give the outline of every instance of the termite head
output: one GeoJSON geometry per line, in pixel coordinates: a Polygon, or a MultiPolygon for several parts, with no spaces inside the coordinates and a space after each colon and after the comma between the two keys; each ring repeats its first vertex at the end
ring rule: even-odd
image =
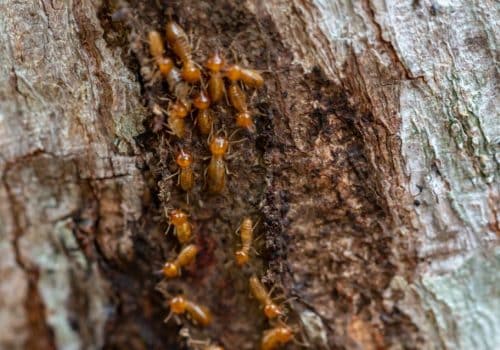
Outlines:
{"type": "Polygon", "coordinates": [[[279,345],[283,345],[287,343],[293,339],[293,333],[291,329],[284,325],[282,325],[265,331],[261,343],[261,349],[266,350],[276,349],[279,345]]]}
{"type": "Polygon", "coordinates": [[[224,348],[220,346],[216,345],[210,345],[207,347],[203,349],[206,350],[224,350],[224,348]]]}
{"type": "Polygon", "coordinates": [[[225,63],[224,60],[217,50],[210,56],[209,56],[205,64],[205,67],[214,73],[218,73],[223,68],[225,63]]]}
{"type": "Polygon", "coordinates": [[[283,314],[279,307],[275,304],[269,304],[264,307],[264,313],[268,319],[273,319],[283,314]]]}
{"type": "Polygon", "coordinates": [[[226,137],[222,136],[218,136],[214,138],[213,138],[211,142],[210,143],[210,150],[212,154],[216,156],[220,156],[224,155],[227,151],[229,144],[229,143],[226,137]]]}
{"type": "Polygon", "coordinates": [[[182,296],[176,296],[170,300],[169,304],[171,312],[175,314],[181,314],[185,313],[187,304],[187,300],[182,296]]]}
{"type": "Polygon", "coordinates": [[[201,72],[199,68],[197,67],[193,61],[186,61],[183,66],[181,71],[181,75],[184,80],[190,83],[195,83],[201,80],[201,72]]]}
{"type": "Polygon", "coordinates": [[[201,110],[203,110],[207,109],[210,105],[210,100],[207,94],[202,90],[198,95],[194,98],[193,103],[195,107],[201,110]]]}
{"type": "Polygon", "coordinates": [[[175,209],[169,213],[169,217],[172,224],[175,226],[181,225],[187,222],[188,218],[187,214],[181,210],[175,209]]]}
{"type": "Polygon", "coordinates": [[[160,71],[163,76],[167,76],[170,72],[174,66],[174,64],[173,60],[167,57],[162,57],[158,59],[157,60],[157,64],[160,71]]]}
{"type": "Polygon", "coordinates": [[[241,79],[241,67],[240,67],[237,65],[229,65],[225,70],[225,76],[231,81],[236,81],[241,79]]]}
{"type": "Polygon", "coordinates": [[[177,118],[184,118],[188,115],[189,111],[185,104],[179,101],[175,102],[169,106],[168,114],[170,117],[177,118]]]}
{"type": "Polygon", "coordinates": [[[281,326],[277,329],[276,328],[276,333],[275,333],[277,338],[280,342],[285,343],[289,342],[292,338],[293,337],[293,333],[291,329],[285,326],[281,326]]]}
{"type": "Polygon", "coordinates": [[[244,265],[248,262],[249,258],[248,253],[244,252],[246,251],[238,250],[240,251],[236,251],[235,256],[236,261],[239,267],[244,265]]]}
{"type": "Polygon", "coordinates": [[[250,131],[254,131],[255,126],[254,125],[253,120],[251,116],[248,112],[241,112],[237,114],[236,119],[236,125],[239,127],[244,128],[250,131]]]}
{"type": "Polygon", "coordinates": [[[176,162],[180,168],[185,168],[189,167],[192,163],[193,161],[193,159],[190,153],[184,152],[186,151],[181,150],[181,152],[177,155],[176,160],[176,162]]]}
{"type": "Polygon", "coordinates": [[[177,276],[179,271],[177,265],[171,262],[166,262],[168,263],[165,263],[162,270],[164,275],[169,278],[172,278],[177,276]]]}

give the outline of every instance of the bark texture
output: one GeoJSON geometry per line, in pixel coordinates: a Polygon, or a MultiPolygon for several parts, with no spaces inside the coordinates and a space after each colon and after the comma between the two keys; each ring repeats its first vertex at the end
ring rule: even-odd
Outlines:
{"type": "Polygon", "coordinates": [[[136,165],[133,137],[139,132],[144,113],[139,101],[139,88],[133,76],[107,47],[97,16],[98,5],[90,2],[22,2],[2,1],[0,5],[1,19],[0,49],[1,89],[0,124],[2,185],[0,190],[1,202],[1,315],[0,349],[98,348],[103,346],[106,320],[113,315],[110,289],[98,268],[98,261],[102,259],[117,263],[130,259],[133,248],[129,223],[136,221],[142,209],[143,179],[136,165]]]}
{"type": "MultiPolygon", "coordinates": [[[[267,325],[256,302],[248,297],[248,277],[255,272],[289,301],[287,322],[296,328],[298,340],[307,340],[313,349],[379,349],[383,348],[492,349],[500,347],[498,183],[498,148],[499,140],[496,55],[498,11],[493,1],[287,1],[130,1],[20,2],[0,0],[0,261],[0,349],[111,349],[186,348],[186,339],[211,339],[230,349],[254,349],[267,325]],[[170,97],[164,84],[148,82],[149,58],[143,40],[148,29],[163,29],[169,9],[194,40],[196,60],[201,60],[216,47],[223,48],[227,58],[265,71],[266,86],[250,98],[258,132],[233,145],[228,188],[222,196],[208,196],[203,187],[204,157],[209,156],[204,139],[193,133],[181,144],[164,131],[152,132],[156,121],[150,107],[170,97]],[[179,250],[173,238],[164,235],[167,224],[163,209],[180,206],[189,211],[201,252],[197,262],[179,280],[166,282],[154,273],[179,250]],[[168,297],[181,291],[215,311],[215,325],[203,331],[182,318],[163,324],[168,297]],[[244,214],[260,220],[252,267],[240,271],[231,260],[239,239],[233,234],[244,214]],[[188,147],[196,157],[197,184],[188,202],[169,175],[176,170],[171,158],[179,146],[188,147]]],[[[219,107],[217,127],[233,131],[232,110],[219,107]]]]}

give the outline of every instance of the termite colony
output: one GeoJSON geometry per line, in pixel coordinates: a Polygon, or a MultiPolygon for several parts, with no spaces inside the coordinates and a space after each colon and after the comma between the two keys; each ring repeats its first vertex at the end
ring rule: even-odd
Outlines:
{"type": "MultiPolygon", "coordinates": [[[[152,132],[161,134],[169,151],[166,166],[175,167],[175,171],[165,175],[161,181],[169,189],[174,180],[174,190],[182,193],[183,203],[171,207],[164,205],[165,218],[169,225],[166,233],[173,232],[179,245],[176,253],[165,262],[161,270],[164,284],[182,278],[183,271],[195,268],[197,257],[203,254],[203,248],[197,242],[198,233],[196,224],[193,220],[193,201],[201,202],[200,196],[207,195],[224,197],[228,191],[227,162],[233,135],[240,131],[250,136],[257,132],[254,120],[255,115],[246,97],[265,85],[260,71],[229,63],[221,49],[214,50],[201,62],[195,59],[190,38],[181,26],[170,18],[165,25],[164,34],[154,30],[149,31],[142,50],[148,51],[148,59],[140,62],[142,75],[147,85],[162,84],[168,87],[168,93],[160,98],[149,98],[149,106],[153,116],[150,124],[152,132]],[[201,161],[192,150],[201,144],[205,146],[207,158],[204,174],[200,169],[201,161]],[[228,137],[227,129],[233,133],[228,137]]],[[[246,283],[248,290],[262,311],[262,316],[271,327],[262,334],[260,348],[264,350],[276,349],[294,339],[292,328],[285,323],[286,310],[283,305],[276,304],[268,290],[254,272],[252,255],[254,238],[255,221],[250,215],[239,219],[241,224],[236,230],[240,244],[232,254],[233,258],[232,264],[242,271],[249,271],[246,283]]],[[[211,327],[216,321],[215,315],[201,302],[181,293],[165,293],[169,310],[166,322],[173,318],[184,324],[183,319],[187,318],[197,327],[211,327]]],[[[223,349],[219,342],[211,340],[195,341],[191,339],[188,343],[198,349],[223,349]]],[[[171,192],[159,194],[167,203],[171,192]]]]}

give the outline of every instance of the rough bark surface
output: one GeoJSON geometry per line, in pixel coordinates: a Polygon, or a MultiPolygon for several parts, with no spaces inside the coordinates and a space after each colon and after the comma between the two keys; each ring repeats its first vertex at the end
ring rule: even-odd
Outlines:
{"type": "MultiPolygon", "coordinates": [[[[500,347],[498,183],[498,121],[496,53],[498,12],[493,1],[285,1],[130,1],[20,2],[0,0],[0,274],[0,349],[111,349],[186,348],[186,339],[213,339],[229,349],[253,349],[267,326],[255,301],[248,297],[248,277],[254,272],[289,299],[287,322],[297,328],[297,339],[308,341],[313,349],[377,349],[381,348],[492,349],[500,347]],[[196,59],[201,60],[215,47],[223,47],[228,58],[265,71],[266,86],[251,97],[258,132],[231,146],[229,186],[222,196],[208,196],[202,185],[207,153],[206,140],[193,133],[181,144],[163,130],[153,133],[151,104],[169,96],[164,85],[147,81],[150,66],[144,41],[147,30],[164,28],[168,8],[193,39],[196,59]],[[164,208],[181,206],[190,212],[201,253],[196,263],[178,280],[166,283],[155,273],[178,249],[173,238],[165,235],[164,208]],[[203,331],[182,318],[163,324],[168,297],[181,291],[214,310],[215,324],[203,331]],[[240,271],[231,261],[238,239],[234,234],[244,214],[260,220],[253,266],[240,271]],[[172,158],[177,146],[189,147],[195,155],[198,183],[189,200],[177,189],[172,158]]],[[[217,127],[233,131],[231,110],[220,107],[217,127]]]]}

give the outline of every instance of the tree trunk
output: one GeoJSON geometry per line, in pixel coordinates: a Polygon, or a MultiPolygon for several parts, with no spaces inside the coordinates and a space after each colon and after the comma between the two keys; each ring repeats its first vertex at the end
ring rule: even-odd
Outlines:
{"type": "MultiPolygon", "coordinates": [[[[268,326],[256,301],[248,296],[248,279],[253,273],[289,301],[283,304],[297,341],[308,343],[312,349],[381,349],[385,348],[466,349],[492,349],[500,347],[498,180],[498,137],[496,46],[498,12],[493,1],[469,2],[432,0],[384,1],[297,0],[197,1],[129,1],[19,2],[0,0],[0,199],[0,349],[159,349],[196,348],[192,340],[211,340],[230,349],[254,349],[268,326]],[[248,97],[258,132],[234,135],[227,164],[230,174],[226,190],[221,196],[208,195],[204,186],[204,172],[209,154],[206,143],[189,121],[189,136],[181,143],[164,129],[150,107],[157,103],[165,107],[171,96],[160,80],[150,80],[151,63],[144,42],[148,29],[162,32],[169,13],[188,31],[195,47],[194,58],[199,62],[217,47],[232,61],[264,71],[266,86],[248,97]],[[163,211],[179,206],[189,212],[200,254],[180,278],[165,282],[156,271],[179,250],[173,235],[164,235],[168,222],[163,211]],[[184,316],[165,322],[170,297],[181,292],[214,311],[214,324],[206,330],[195,326],[184,316]],[[249,267],[240,270],[233,262],[233,252],[240,245],[236,230],[244,215],[257,220],[255,250],[249,267]],[[182,146],[195,155],[196,186],[189,198],[177,187],[173,157],[182,146]]],[[[217,108],[217,129],[234,132],[233,111],[224,104],[217,108]]]]}

